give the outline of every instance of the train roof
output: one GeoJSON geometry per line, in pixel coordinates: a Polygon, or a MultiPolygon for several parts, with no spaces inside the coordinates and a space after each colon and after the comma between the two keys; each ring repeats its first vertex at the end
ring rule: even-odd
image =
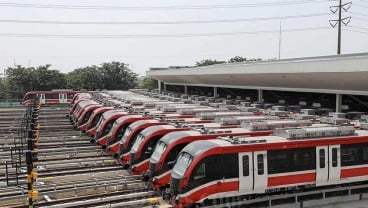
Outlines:
{"type": "Polygon", "coordinates": [[[146,120],[139,120],[134,122],[129,125],[130,128],[133,129],[139,126],[150,123],[159,123],[159,121],[155,119],[148,119],[146,120]]]}
{"type": "Polygon", "coordinates": [[[81,108],[85,108],[83,107],[91,105],[96,104],[100,104],[92,100],[85,100],[79,103],[79,104],[81,108]]]}
{"type": "Polygon", "coordinates": [[[171,132],[163,136],[160,140],[169,145],[170,144],[182,138],[190,136],[198,136],[202,134],[198,131],[178,131],[176,132],[171,132]]]}
{"type": "Polygon", "coordinates": [[[192,130],[176,132],[171,132],[167,134],[163,137],[162,136],[161,141],[165,142],[166,144],[170,144],[181,139],[185,137],[194,136],[206,136],[216,134],[224,134],[229,133],[227,134],[234,133],[247,133],[251,131],[249,129],[241,128],[224,128],[226,129],[221,128],[218,128],[214,129],[210,129],[192,130]]]}
{"type": "Polygon", "coordinates": [[[172,125],[154,125],[156,126],[152,126],[148,127],[141,132],[141,134],[146,135],[148,135],[152,133],[160,130],[171,129],[178,129],[172,125]]]}
{"type": "Polygon", "coordinates": [[[136,118],[141,118],[144,116],[140,115],[129,115],[122,117],[119,118],[114,122],[119,123],[123,122],[129,119],[136,118]]]}
{"type": "Polygon", "coordinates": [[[86,107],[86,110],[88,110],[92,108],[98,108],[103,107],[103,105],[98,103],[96,104],[94,104],[86,107]]]}
{"type": "MultiPolygon", "coordinates": [[[[220,137],[216,139],[208,140],[201,140],[192,142],[183,149],[182,151],[189,153],[194,157],[198,156],[200,154],[213,148],[221,148],[221,151],[227,151],[231,149],[235,152],[240,152],[250,150],[248,149],[256,144],[258,149],[262,145],[263,149],[271,149],[274,144],[282,143],[282,148],[287,148],[287,143],[293,144],[299,142],[312,144],[326,145],[320,143],[337,141],[339,138],[344,139],[357,140],[354,143],[361,141],[363,136],[368,142],[368,131],[364,130],[356,130],[351,126],[320,126],[316,127],[297,128],[279,129],[275,131],[275,135],[269,136],[245,137],[247,136],[227,137],[220,137]],[[306,137],[300,133],[303,132],[307,135],[312,135],[311,137],[306,137]],[[313,133],[317,132],[317,134],[322,136],[313,136],[313,133]]],[[[300,146],[301,145],[294,145],[293,148],[300,146]]]]}
{"type": "Polygon", "coordinates": [[[111,111],[109,110],[114,110],[114,108],[109,106],[102,106],[94,110],[94,113],[98,113],[105,110],[111,111]]]}
{"type": "Polygon", "coordinates": [[[103,116],[105,119],[111,116],[116,115],[120,115],[129,114],[123,110],[110,110],[112,111],[107,111],[103,113],[103,116]]]}

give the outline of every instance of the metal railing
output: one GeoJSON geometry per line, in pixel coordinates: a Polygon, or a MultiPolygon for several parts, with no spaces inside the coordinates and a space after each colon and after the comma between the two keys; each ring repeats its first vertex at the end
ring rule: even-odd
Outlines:
{"type": "Polygon", "coordinates": [[[21,107],[23,106],[21,102],[23,100],[19,99],[0,99],[0,108],[3,107],[21,107]]]}

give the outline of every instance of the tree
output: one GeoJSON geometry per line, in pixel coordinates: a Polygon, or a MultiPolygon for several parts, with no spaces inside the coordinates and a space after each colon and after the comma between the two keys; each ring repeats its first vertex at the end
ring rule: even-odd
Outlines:
{"type": "Polygon", "coordinates": [[[196,62],[196,66],[206,66],[210,65],[219,64],[225,63],[225,61],[218,61],[215,59],[211,60],[213,59],[204,59],[206,60],[202,60],[198,62],[196,62]]]}
{"type": "Polygon", "coordinates": [[[46,65],[42,66],[39,66],[35,69],[32,71],[33,75],[34,82],[33,85],[33,90],[47,90],[45,91],[56,89],[62,89],[66,88],[66,79],[65,74],[61,73],[57,70],[53,70],[49,69],[51,65],[46,65]]]}
{"type": "Polygon", "coordinates": [[[101,75],[99,70],[98,67],[93,65],[94,66],[88,66],[83,68],[79,68],[74,70],[66,75],[67,84],[67,88],[71,88],[75,90],[85,89],[90,90],[102,89],[103,87],[101,75]]]}
{"type": "Polygon", "coordinates": [[[127,64],[122,63],[118,62],[113,62],[109,63],[104,63],[100,66],[89,66],[82,68],[78,68],[67,74],[67,84],[68,88],[71,88],[76,90],[83,89],[91,90],[102,89],[112,90],[116,89],[125,90],[135,88],[137,84],[137,75],[129,69],[127,64]]]}
{"type": "Polygon", "coordinates": [[[110,63],[103,63],[99,69],[101,75],[103,87],[101,88],[111,90],[115,89],[126,90],[137,87],[137,74],[136,74],[129,69],[127,64],[119,62],[112,62],[110,63]]]}
{"type": "Polygon", "coordinates": [[[18,64],[15,68],[9,67],[6,71],[7,76],[6,81],[7,89],[9,93],[9,97],[14,98],[22,98],[22,97],[25,93],[26,92],[31,91],[35,88],[33,86],[34,80],[34,76],[32,72],[33,68],[26,68],[18,64]]]}
{"type": "Polygon", "coordinates": [[[234,57],[230,59],[229,59],[228,63],[230,63],[243,62],[247,61],[247,58],[239,56],[236,56],[234,57]]]}
{"type": "Polygon", "coordinates": [[[139,88],[141,88],[151,90],[158,88],[158,84],[157,80],[150,78],[144,78],[144,80],[139,84],[139,88]]]}

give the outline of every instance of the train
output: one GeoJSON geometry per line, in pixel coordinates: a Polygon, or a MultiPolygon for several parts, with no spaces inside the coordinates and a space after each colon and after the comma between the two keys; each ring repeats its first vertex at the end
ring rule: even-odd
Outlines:
{"type": "Polygon", "coordinates": [[[245,200],[272,193],[283,193],[289,191],[302,190],[364,182],[368,181],[368,130],[356,130],[351,126],[321,126],[319,127],[310,127],[279,129],[275,130],[273,136],[245,137],[221,137],[211,140],[195,141],[186,146],[179,154],[172,170],[169,190],[164,194],[164,198],[171,202],[173,206],[181,208],[196,205],[210,205],[219,200],[245,200]]]}
{"type": "MultiPolygon", "coordinates": [[[[199,133],[195,131],[184,131],[176,134],[170,133],[166,135],[160,140],[158,142],[150,160],[149,171],[145,173],[143,177],[144,177],[146,181],[151,181],[151,186],[154,190],[158,190],[166,188],[169,184],[170,180],[171,169],[173,165],[178,154],[185,146],[194,141],[205,140],[213,139],[219,136],[227,135],[228,136],[235,136],[239,135],[248,136],[261,136],[270,135],[274,132],[272,130],[279,126],[288,127],[294,127],[311,126],[313,123],[307,120],[293,121],[284,120],[280,121],[275,121],[272,120],[263,122],[267,124],[266,127],[253,129],[251,128],[232,128],[226,129],[227,131],[221,134],[217,134],[213,130],[205,132],[199,133]]],[[[252,122],[248,124],[243,126],[254,126],[252,122]]],[[[254,119],[254,116],[249,118],[254,119]]]]}
{"type": "Polygon", "coordinates": [[[70,90],[53,90],[51,91],[33,91],[27,92],[24,96],[22,100],[22,104],[25,105],[29,105],[27,104],[33,103],[34,100],[38,100],[42,104],[54,104],[71,103],[74,95],[80,92],[76,91],[70,90]]]}

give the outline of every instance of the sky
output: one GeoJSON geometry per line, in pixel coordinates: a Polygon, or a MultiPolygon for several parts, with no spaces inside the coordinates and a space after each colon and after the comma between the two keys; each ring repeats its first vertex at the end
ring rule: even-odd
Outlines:
{"type": "MultiPolygon", "coordinates": [[[[336,54],[337,40],[337,29],[330,26],[329,21],[338,17],[330,11],[330,6],[337,5],[337,1],[325,0],[188,0],[103,0],[50,0],[46,1],[24,0],[0,1],[0,70],[16,65],[33,66],[51,64],[53,69],[57,69],[63,72],[69,72],[77,68],[92,65],[98,65],[104,62],[117,61],[129,64],[131,69],[142,76],[150,67],[187,66],[203,59],[227,60],[235,56],[266,59],[279,57],[279,44],[281,48],[280,58],[305,57],[336,54]],[[52,24],[6,22],[10,20],[80,22],[135,22],[135,24],[52,24]],[[65,5],[61,8],[20,7],[20,4],[30,4],[65,5]],[[215,20],[230,20],[225,22],[178,24],[184,21],[213,21],[215,20]],[[33,36],[42,34],[66,35],[69,37],[45,37],[33,36]],[[165,23],[169,22],[177,24],[142,24],[140,23],[157,22],[165,23]],[[236,5],[226,9],[217,5],[236,5]],[[89,6],[105,9],[80,9],[89,6]],[[200,34],[203,36],[183,36],[183,34],[200,34]],[[32,34],[31,37],[18,36],[20,34],[32,34]],[[299,16],[299,18],[280,18],[287,16],[299,16]],[[248,19],[248,21],[233,21],[240,19],[248,19]],[[281,24],[281,45],[280,40],[280,22],[281,24]],[[98,39],[91,36],[101,35],[98,39]],[[300,18],[301,14],[309,16],[300,18]],[[81,38],[70,38],[76,36],[81,38]],[[8,3],[12,3],[11,8],[8,3]]],[[[368,0],[352,0],[352,5],[348,12],[343,12],[343,17],[352,17],[349,25],[343,27],[342,38],[342,54],[368,52],[368,0]]]]}

